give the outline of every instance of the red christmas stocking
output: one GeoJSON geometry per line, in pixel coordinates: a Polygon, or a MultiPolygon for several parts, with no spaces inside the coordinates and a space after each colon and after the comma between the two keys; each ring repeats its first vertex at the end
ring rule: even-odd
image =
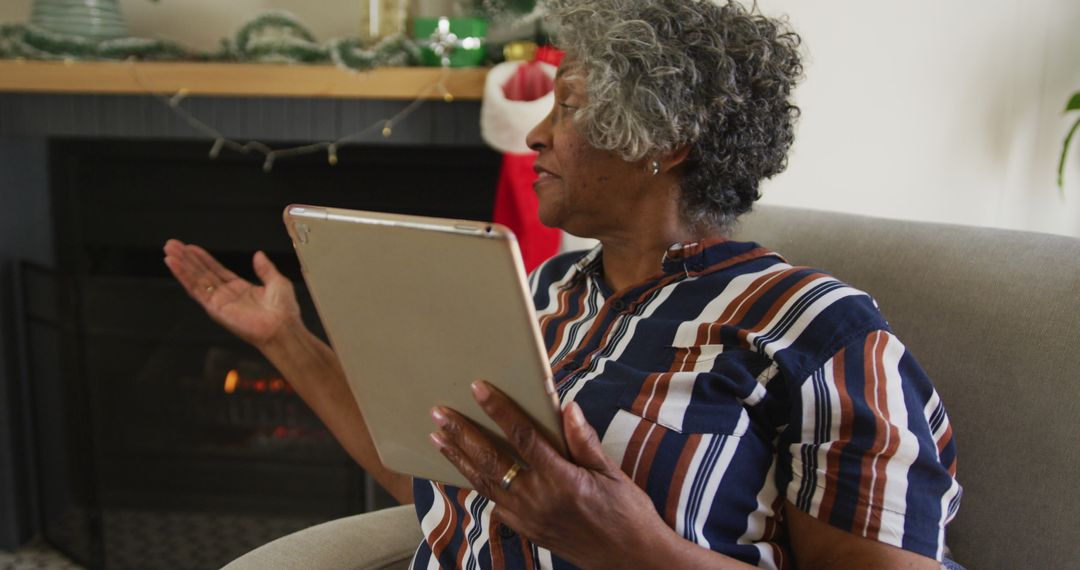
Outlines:
{"type": "Polygon", "coordinates": [[[554,67],[545,63],[508,62],[497,66],[489,72],[481,114],[481,130],[486,142],[504,153],[502,168],[496,192],[493,220],[510,228],[517,237],[527,271],[530,271],[560,250],[561,230],[543,226],[537,216],[537,198],[531,186],[537,176],[532,168],[536,156],[525,144],[525,134],[547,114],[551,107],[554,67]]]}

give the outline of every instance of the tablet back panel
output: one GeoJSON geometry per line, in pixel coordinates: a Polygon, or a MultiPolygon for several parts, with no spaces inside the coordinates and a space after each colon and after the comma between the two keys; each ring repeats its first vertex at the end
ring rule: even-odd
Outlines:
{"type": "Polygon", "coordinates": [[[445,405],[462,413],[497,435],[502,433],[473,400],[469,386],[475,379],[487,380],[514,399],[541,425],[546,438],[565,454],[551,375],[513,233],[494,224],[295,205],[285,209],[285,221],[320,316],[368,426],[383,464],[394,470],[466,487],[468,483],[430,443],[429,434],[437,428],[428,415],[432,406],[445,405]]]}

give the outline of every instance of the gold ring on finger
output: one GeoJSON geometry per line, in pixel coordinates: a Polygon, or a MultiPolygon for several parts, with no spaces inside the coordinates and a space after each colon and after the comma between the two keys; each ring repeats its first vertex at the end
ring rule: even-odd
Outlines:
{"type": "Polygon", "coordinates": [[[510,486],[522,467],[520,463],[515,462],[502,477],[500,485],[504,490],[508,490],[510,486]]]}

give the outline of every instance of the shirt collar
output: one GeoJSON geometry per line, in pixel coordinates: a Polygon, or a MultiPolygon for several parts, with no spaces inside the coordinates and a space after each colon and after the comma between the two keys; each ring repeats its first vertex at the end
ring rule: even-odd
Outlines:
{"type": "Polygon", "coordinates": [[[712,262],[720,260],[727,255],[720,256],[714,251],[718,245],[728,243],[727,237],[715,237],[701,240],[676,243],[669,246],[661,261],[663,272],[667,274],[678,272],[695,272],[700,271],[712,264],[712,262]]]}
{"type": "MultiPolygon", "coordinates": [[[[661,262],[662,273],[658,277],[679,273],[690,274],[700,272],[714,265],[728,261],[732,258],[749,255],[755,257],[770,255],[780,257],[779,255],[764,248],[755,243],[733,241],[723,237],[715,237],[700,240],[676,243],[671,245],[662,257],[661,262]]],[[[574,264],[577,279],[591,276],[599,278],[602,274],[602,245],[597,244],[574,264]]]]}
{"type": "Polygon", "coordinates": [[[600,262],[602,250],[602,245],[597,244],[574,264],[575,269],[578,274],[584,276],[599,276],[601,272],[601,267],[600,262]]]}

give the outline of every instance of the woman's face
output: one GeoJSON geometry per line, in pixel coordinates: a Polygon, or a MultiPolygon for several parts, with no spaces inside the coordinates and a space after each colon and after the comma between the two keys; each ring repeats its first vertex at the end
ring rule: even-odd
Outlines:
{"type": "Polygon", "coordinates": [[[534,168],[540,176],[532,186],[538,197],[540,221],[548,226],[558,227],[574,235],[595,238],[613,237],[633,230],[633,212],[644,192],[648,177],[642,164],[626,162],[614,153],[594,148],[587,143],[574,125],[573,116],[575,111],[586,103],[586,93],[582,78],[568,77],[570,69],[565,61],[555,80],[555,101],[552,112],[527,134],[527,145],[539,153],[534,168]]]}

